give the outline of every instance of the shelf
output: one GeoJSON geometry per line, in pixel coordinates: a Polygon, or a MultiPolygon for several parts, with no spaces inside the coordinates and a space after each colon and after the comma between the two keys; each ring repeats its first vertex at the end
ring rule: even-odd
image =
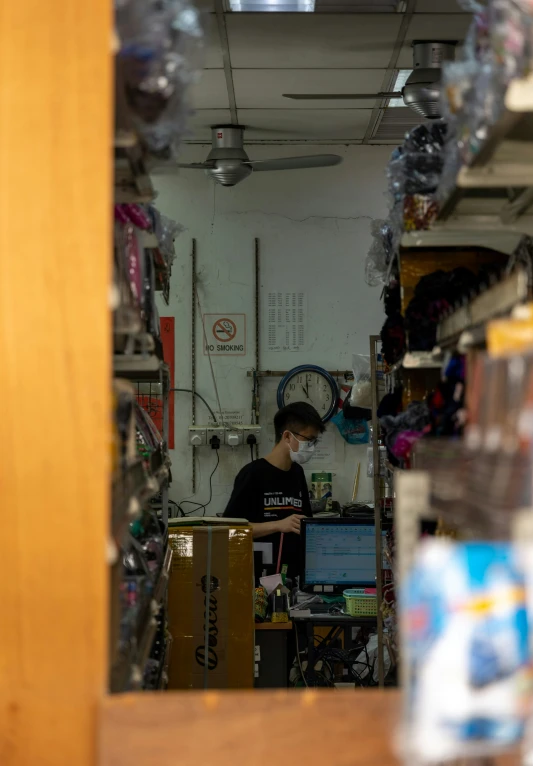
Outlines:
{"type": "Polygon", "coordinates": [[[153,475],[147,473],[143,460],[139,459],[127,468],[124,475],[115,479],[112,486],[112,535],[117,542],[121,542],[129,525],[139,514],[143,506],[156,495],[160,492],[163,486],[168,479],[169,471],[167,458],[153,475]]]}
{"type": "Polygon", "coordinates": [[[385,374],[389,375],[401,369],[423,369],[427,370],[436,369],[441,369],[443,362],[443,358],[439,348],[432,351],[420,351],[406,352],[403,357],[388,370],[385,374]]]}
{"type": "Polygon", "coordinates": [[[173,642],[173,638],[167,631],[165,652],[161,666],[161,672],[158,687],[159,690],[163,690],[167,688],[168,684],[168,671],[173,642]]]}
{"type": "Polygon", "coordinates": [[[130,675],[130,689],[133,691],[141,689],[144,675],[144,669],[148,660],[155,638],[157,630],[157,620],[153,615],[148,622],[143,633],[136,659],[131,668],[130,675]]]}
{"type": "Polygon", "coordinates": [[[158,581],[154,590],[154,594],[153,598],[156,604],[160,605],[162,601],[166,591],[170,575],[172,563],[172,549],[167,545],[167,549],[158,580],[158,581]]]}
{"type": "Polygon", "coordinates": [[[478,345],[484,341],[484,327],[487,322],[495,318],[508,315],[514,307],[526,300],[529,296],[528,277],[527,272],[521,268],[517,268],[511,275],[490,287],[470,302],[461,307],[440,322],[437,329],[437,341],[440,347],[455,346],[463,334],[470,333],[470,343],[465,344],[463,339],[462,345],[478,345]]]}
{"type": "Polygon", "coordinates": [[[135,635],[131,639],[129,647],[122,654],[119,660],[114,663],[111,673],[111,691],[116,693],[130,688],[141,688],[144,669],[152,647],[157,629],[156,617],[161,607],[167,588],[172,562],[172,551],[168,546],[160,573],[154,588],[153,594],[149,597],[140,613],[139,625],[135,635]]]}
{"type": "Polygon", "coordinates": [[[139,499],[143,490],[146,486],[147,476],[143,462],[140,458],[127,468],[125,474],[113,480],[112,489],[112,533],[115,539],[121,540],[127,526],[137,515],[140,510],[140,504],[139,499]]]}
{"type": "Polygon", "coordinates": [[[490,249],[511,255],[515,250],[523,236],[521,232],[504,229],[488,232],[483,230],[448,228],[439,228],[438,224],[429,231],[419,231],[404,233],[401,240],[402,249],[421,248],[464,248],[469,247],[490,249]]]}
{"type": "Polygon", "coordinates": [[[161,361],[156,355],[136,354],[115,354],[113,360],[113,368],[116,376],[139,382],[160,382],[162,376],[169,376],[169,371],[168,366],[161,361]]]}
{"type": "Polygon", "coordinates": [[[115,178],[115,191],[114,198],[116,204],[129,203],[148,203],[153,201],[155,194],[151,179],[146,168],[144,153],[139,143],[131,133],[118,134],[115,143],[115,160],[114,164],[115,178]]]}
{"type": "MultiPolygon", "coordinates": [[[[460,169],[454,188],[440,210],[435,230],[439,227],[454,230],[477,230],[484,242],[494,229],[520,234],[533,234],[533,216],[530,210],[533,204],[533,111],[517,111],[507,108],[491,129],[485,142],[471,164],[460,169]]],[[[516,108],[521,104],[531,109],[531,82],[527,80],[516,83],[506,102],[516,108]],[[521,90],[522,96],[516,96],[521,90]]],[[[488,243],[495,250],[497,245],[488,243]]]]}

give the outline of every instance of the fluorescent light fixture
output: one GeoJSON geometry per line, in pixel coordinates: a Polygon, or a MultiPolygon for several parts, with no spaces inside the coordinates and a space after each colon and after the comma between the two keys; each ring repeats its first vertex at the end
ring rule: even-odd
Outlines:
{"type": "MultiPolygon", "coordinates": [[[[398,70],[392,88],[391,86],[391,91],[395,92],[399,92],[401,91],[412,72],[412,70],[408,69],[401,69],[403,70],[398,70]]],[[[405,107],[405,102],[404,104],[403,98],[395,98],[389,100],[388,107],[405,107]]]]}
{"type": "Polygon", "coordinates": [[[299,12],[314,12],[315,8],[315,0],[229,0],[231,11],[236,12],[288,12],[292,13],[299,12]]]}

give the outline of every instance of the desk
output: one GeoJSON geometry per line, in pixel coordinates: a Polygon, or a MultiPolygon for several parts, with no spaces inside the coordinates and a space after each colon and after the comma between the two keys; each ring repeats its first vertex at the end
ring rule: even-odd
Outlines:
{"type": "Polygon", "coordinates": [[[293,627],[293,622],[280,623],[264,622],[255,624],[255,646],[259,647],[260,659],[256,663],[259,667],[254,683],[254,688],[287,688],[288,682],[287,646],[288,638],[291,634],[293,627]]]}
{"type": "Polygon", "coordinates": [[[255,631],[291,631],[293,627],[293,623],[289,621],[284,623],[274,623],[268,621],[261,623],[255,623],[254,625],[255,631]]]}
{"type": "Polygon", "coordinates": [[[344,635],[344,649],[349,650],[355,648],[359,642],[354,642],[352,638],[352,631],[353,627],[366,628],[377,628],[377,617],[353,617],[341,614],[311,613],[311,615],[300,617],[292,616],[297,632],[300,625],[306,632],[308,668],[306,674],[306,678],[308,686],[317,686],[322,685],[315,669],[316,664],[323,658],[328,649],[332,649],[332,644],[342,635],[344,635]],[[330,628],[329,632],[322,640],[319,646],[315,646],[315,629],[318,625],[330,628]]]}

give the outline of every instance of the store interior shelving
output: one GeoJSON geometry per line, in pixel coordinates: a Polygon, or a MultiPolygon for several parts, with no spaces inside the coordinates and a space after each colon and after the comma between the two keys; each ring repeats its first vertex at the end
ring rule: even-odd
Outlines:
{"type": "Polygon", "coordinates": [[[111,620],[109,688],[112,693],[165,687],[172,640],[166,627],[166,593],[173,554],[168,544],[168,488],[170,479],[169,438],[170,369],[163,359],[160,337],[157,328],[159,321],[156,309],[151,307],[156,291],[168,302],[171,262],[155,230],[163,225],[157,211],[145,206],[153,202],[155,194],[148,168],[150,159],[138,135],[130,125],[127,107],[124,105],[120,66],[117,64],[115,141],[114,141],[114,202],[116,211],[122,207],[125,215],[115,214],[114,334],[112,369],[123,390],[130,391],[133,402],[139,402],[132,408],[137,456],[132,460],[131,451],[112,481],[112,520],[110,521],[114,555],[111,558],[111,620]],[[152,407],[160,413],[160,433],[151,445],[149,435],[157,432],[149,417],[144,428],[139,420],[140,407],[152,407]],[[130,279],[131,258],[144,276],[141,296],[140,283],[130,279]],[[147,676],[148,664],[156,668],[157,684],[153,685],[153,668],[147,676]]]}
{"type": "MultiPolygon", "coordinates": [[[[453,248],[474,248],[492,250],[511,257],[524,235],[533,235],[533,96],[533,78],[529,77],[512,81],[507,91],[504,112],[488,132],[487,138],[472,162],[459,170],[455,184],[441,207],[436,220],[428,230],[412,231],[403,234],[400,243],[402,252],[421,248],[453,251],[453,248]]],[[[461,339],[464,348],[470,344],[478,345],[484,341],[484,324],[495,317],[508,315],[514,307],[527,299],[531,287],[528,274],[522,269],[516,269],[498,283],[488,285],[480,294],[462,300],[439,324],[436,350],[455,348],[461,339]]],[[[399,365],[415,367],[402,360],[399,365]]]]}
{"type": "Polygon", "coordinates": [[[530,290],[528,273],[522,268],[518,267],[508,276],[492,285],[446,317],[442,319],[437,328],[437,342],[441,348],[456,347],[459,342],[463,347],[482,342],[484,337],[484,327],[489,320],[508,315],[518,306],[528,298],[530,290]]]}
{"type": "Polygon", "coordinates": [[[531,212],[533,199],[533,80],[529,77],[511,82],[506,95],[505,108],[501,116],[491,128],[480,150],[471,163],[460,168],[454,187],[440,208],[435,230],[473,229],[479,231],[485,239],[488,232],[498,232],[498,237],[505,232],[517,232],[523,234],[533,234],[533,216],[531,212]]]}
{"type": "Polygon", "coordinates": [[[431,229],[407,232],[403,234],[400,242],[402,249],[423,248],[462,248],[467,247],[493,249],[505,254],[510,255],[514,252],[523,235],[521,232],[499,227],[497,230],[487,230],[482,226],[462,229],[458,226],[443,227],[437,222],[431,229]]]}
{"type": "Polygon", "coordinates": [[[117,692],[142,688],[143,672],[151,650],[157,628],[157,617],[164,604],[172,560],[172,551],[168,546],[161,571],[153,587],[153,592],[147,596],[139,612],[137,622],[129,642],[121,648],[111,666],[110,685],[110,691],[117,692]]]}

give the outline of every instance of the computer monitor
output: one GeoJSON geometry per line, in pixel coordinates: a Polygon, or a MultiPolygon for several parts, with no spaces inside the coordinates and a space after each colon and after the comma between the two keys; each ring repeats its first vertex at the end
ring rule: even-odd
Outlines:
{"type": "MultiPolygon", "coordinates": [[[[373,519],[364,520],[358,519],[303,519],[301,528],[302,548],[302,569],[300,579],[300,589],[309,592],[337,593],[351,587],[376,587],[376,562],[375,525],[373,519]]],[[[383,543],[387,532],[385,527],[382,531],[383,543]]]]}

